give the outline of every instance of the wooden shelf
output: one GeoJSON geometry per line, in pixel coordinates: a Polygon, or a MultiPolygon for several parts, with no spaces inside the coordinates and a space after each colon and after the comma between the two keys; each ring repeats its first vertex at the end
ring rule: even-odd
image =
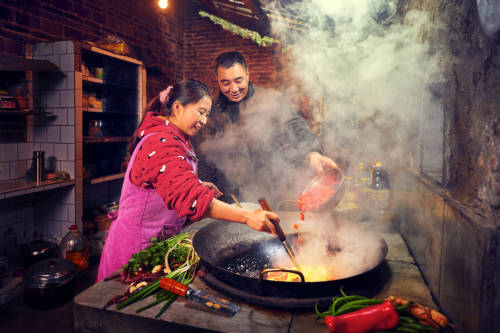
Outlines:
{"type": "Polygon", "coordinates": [[[103,84],[103,79],[87,76],[83,76],[82,79],[84,81],[100,84],[103,84]]]}
{"type": "Polygon", "coordinates": [[[87,112],[100,113],[104,112],[103,111],[103,109],[101,108],[99,108],[85,107],[84,106],[83,111],[87,112]]]}
{"type": "Polygon", "coordinates": [[[0,199],[12,197],[19,196],[31,193],[44,191],[67,186],[75,185],[75,180],[46,180],[38,184],[34,181],[30,179],[21,178],[23,179],[18,179],[0,182],[0,199]]]}
{"type": "Polygon", "coordinates": [[[83,138],[83,142],[88,143],[104,143],[121,142],[125,142],[129,140],[129,137],[98,137],[84,136],[83,138]]]}
{"type": "Polygon", "coordinates": [[[0,70],[13,71],[24,71],[28,70],[39,71],[49,71],[63,73],[57,65],[47,60],[40,60],[30,59],[14,56],[2,55],[0,58],[0,70]]]}
{"type": "Polygon", "coordinates": [[[96,184],[110,181],[124,178],[125,174],[124,172],[122,173],[112,174],[110,175],[99,177],[87,179],[86,182],[90,184],[96,184]]]}
{"type": "Polygon", "coordinates": [[[0,110],[0,115],[47,115],[51,114],[47,112],[36,111],[29,109],[21,110],[17,109],[9,111],[4,109],[0,110]]]}

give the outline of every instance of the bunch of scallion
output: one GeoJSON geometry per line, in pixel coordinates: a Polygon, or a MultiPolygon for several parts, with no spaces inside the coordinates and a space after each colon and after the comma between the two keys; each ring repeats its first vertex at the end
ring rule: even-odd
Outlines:
{"type": "MultiPolygon", "coordinates": [[[[195,277],[196,272],[196,268],[200,260],[192,245],[192,241],[188,237],[188,233],[178,235],[174,236],[162,242],[157,242],[150,247],[155,247],[155,249],[146,248],[148,255],[155,256],[159,256],[163,253],[165,269],[168,272],[164,276],[178,281],[186,285],[192,282],[195,277]],[[182,264],[173,270],[169,266],[173,259],[178,263],[183,260],[182,264]]],[[[133,303],[152,295],[156,296],[154,301],[136,310],[137,313],[163,302],[165,302],[160,311],[154,318],[160,317],[178,296],[159,287],[161,278],[134,292],[125,300],[117,304],[117,309],[120,310],[133,303]]],[[[128,264],[124,266],[131,265],[130,267],[136,267],[136,260],[141,258],[140,252],[136,258],[132,257],[128,264]]]]}

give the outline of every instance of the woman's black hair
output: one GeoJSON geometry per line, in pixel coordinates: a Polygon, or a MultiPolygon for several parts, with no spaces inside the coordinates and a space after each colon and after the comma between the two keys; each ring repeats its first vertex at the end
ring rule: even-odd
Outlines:
{"type": "Polygon", "coordinates": [[[170,116],[172,105],[175,101],[179,101],[184,106],[192,103],[196,103],[204,97],[209,96],[213,101],[213,96],[212,94],[206,85],[196,80],[188,79],[173,86],[168,97],[168,101],[166,107],[162,108],[160,101],[159,96],[154,97],[146,106],[143,111],[140,124],[129,141],[128,150],[129,155],[127,159],[129,159],[141,138],[138,137],[138,131],[142,124],[142,121],[147,112],[157,112],[165,116],[170,116]]]}
{"type": "Polygon", "coordinates": [[[236,64],[240,64],[246,71],[247,67],[247,64],[243,56],[240,52],[234,51],[230,52],[226,52],[219,55],[216,59],[215,71],[217,72],[218,68],[221,66],[225,68],[229,68],[236,64]]]}

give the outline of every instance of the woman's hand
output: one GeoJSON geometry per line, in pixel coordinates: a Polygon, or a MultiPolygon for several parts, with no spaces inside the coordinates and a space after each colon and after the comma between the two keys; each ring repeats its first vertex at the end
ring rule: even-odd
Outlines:
{"type": "Polygon", "coordinates": [[[215,198],[214,197],[205,215],[205,217],[224,220],[232,222],[243,223],[249,227],[258,231],[269,232],[267,233],[276,234],[273,224],[271,220],[278,222],[280,221],[279,216],[272,212],[261,210],[250,210],[230,205],[215,198]]]}
{"type": "Polygon", "coordinates": [[[202,182],[202,186],[203,185],[212,190],[215,192],[215,198],[220,198],[223,194],[224,193],[220,191],[216,185],[210,182],[202,182]]]}
{"type": "Polygon", "coordinates": [[[245,220],[245,224],[249,227],[258,231],[262,231],[270,233],[276,235],[276,232],[273,224],[270,219],[279,222],[280,220],[279,216],[272,212],[262,210],[258,210],[250,211],[245,220]]]}
{"type": "Polygon", "coordinates": [[[322,174],[339,168],[337,164],[334,161],[318,152],[313,152],[309,154],[308,155],[308,159],[311,166],[318,174],[322,174]]]}

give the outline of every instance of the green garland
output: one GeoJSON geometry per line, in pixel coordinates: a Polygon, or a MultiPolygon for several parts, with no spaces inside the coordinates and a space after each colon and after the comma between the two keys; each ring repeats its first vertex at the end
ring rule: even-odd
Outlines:
{"type": "Polygon", "coordinates": [[[265,47],[272,46],[273,43],[280,43],[279,40],[274,39],[268,36],[262,36],[257,32],[246,29],[218,17],[210,14],[204,11],[199,11],[199,15],[203,17],[207,17],[213,22],[222,26],[222,28],[229,31],[234,34],[238,35],[245,39],[250,39],[259,45],[265,47]]]}

